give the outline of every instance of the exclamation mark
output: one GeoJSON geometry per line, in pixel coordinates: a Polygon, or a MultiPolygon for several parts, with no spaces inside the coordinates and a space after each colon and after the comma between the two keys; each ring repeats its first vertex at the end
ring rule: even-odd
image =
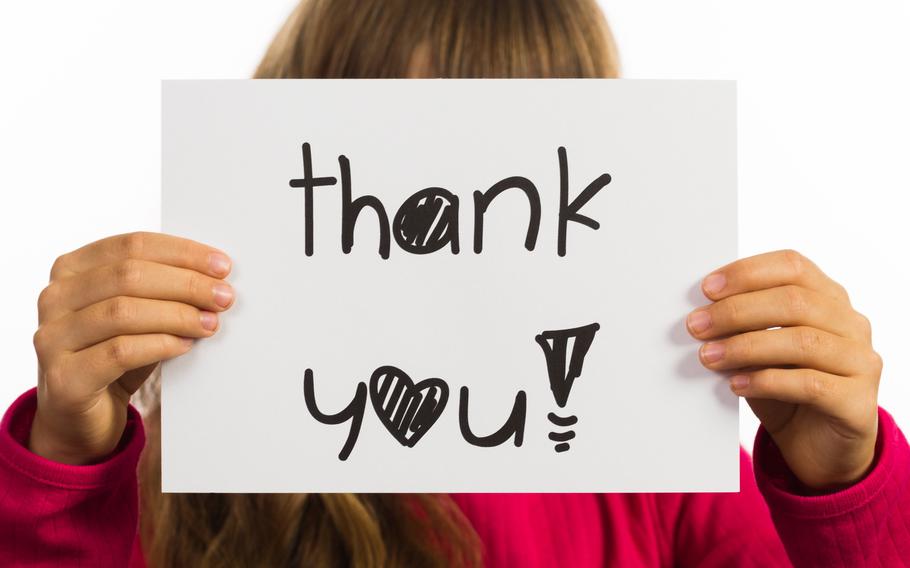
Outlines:
{"type": "MultiPolygon", "coordinates": [[[[571,329],[544,331],[535,337],[536,342],[542,347],[546,361],[550,387],[556,402],[560,409],[565,407],[574,382],[581,375],[584,359],[593,341],[595,334],[600,327],[597,322],[588,325],[571,329]]],[[[556,443],[554,450],[558,453],[567,451],[570,447],[569,441],[575,438],[575,431],[570,429],[565,431],[551,431],[547,437],[556,443]]],[[[547,417],[550,422],[556,426],[564,428],[572,426],[579,420],[575,415],[562,416],[551,411],[547,417]]]]}

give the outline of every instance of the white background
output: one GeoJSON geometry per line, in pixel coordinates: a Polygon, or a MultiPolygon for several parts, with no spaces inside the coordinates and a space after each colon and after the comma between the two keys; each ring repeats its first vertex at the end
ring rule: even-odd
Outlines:
{"type": "MultiPolygon", "coordinates": [[[[910,285],[908,202],[910,187],[910,83],[906,63],[910,50],[910,6],[903,0],[769,2],[608,0],[604,5],[619,43],[626,77],[739,79],[740,255],[791,246],[808,255],[848,288],[856,306],[873,320],[876,347],[886,360],[880,399],[906,429],[910,423],[910,351],[905,347],[910,285]]],[[[11,0],[0,3],[0,254],[0,351],[3,363],[0,396],[2,408],[36,381],[31,337],[36,325],[34,303],[56,255],[105,235],[139,229],[156,230],[159,222],[160,82],[161,78],[242,78],[250,75],[270,38],[294,3],[288,0],[231,1],[85,2],[11,0]]],[[[748,448],[757,423],[744,408],[741,436],[748,448]]]]}

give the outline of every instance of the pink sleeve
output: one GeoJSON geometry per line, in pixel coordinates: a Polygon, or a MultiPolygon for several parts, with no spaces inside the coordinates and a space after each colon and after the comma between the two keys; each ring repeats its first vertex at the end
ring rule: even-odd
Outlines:
{"type": "Polygon", "coordinates": [[[774,568],[791,566],[784,548],[770,518],[768,508],[757,486],[749,456],[741,448],[740,453],[740,491],[731,493],[714,493],[656,494],[657,505],[662,509],[662,532],[667,535],[671,557],[664,559],[666,564],[683,567],[716,568],[735,566],[742,568],[774,568]]]}
{"type": "Polygon", "coordinates": [[[902,566],[910,557],[910,446],[890,415],[880,408],[879,413],[879,435],[873,469],[862,481],[844,490],[829,494],[814,496],[801,495],[799,482],[790,471],[770,436],[764,429],[760,429],[754,448],[755,470],[758,486],[768,504],[773,522],[792,562],[797,566],[852,567],[871,566],[902,566]]]}
{"type": "Polygon", "coordinates": [[[7,411],[0,423],[0,566],[66,566],[123,567],[127,565],[137,537],[138,515],[137,464],[145,439],[141,418],[134,408],[130,406],[126,429],[118,448],[102,463],[82,466],[65,465],[48,460],[30,452],[27,443],[36,406],[36,390],[32,389],[18,398],[7,411]]]}

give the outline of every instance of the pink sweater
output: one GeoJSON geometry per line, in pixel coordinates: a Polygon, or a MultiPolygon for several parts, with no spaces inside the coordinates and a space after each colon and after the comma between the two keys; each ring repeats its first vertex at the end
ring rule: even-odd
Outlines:
{"type": "MultiPolygon", "coordinates": [[[[842,567],[910,565],[910,447],[891,417],[881,409],[876,461],[870,474],[849,489],[821,496],[801,496],[796,482],[767,433],[760,431],[755,444],[754,477],[746,453],[741,454],[741,492],[737,494],[463,494],[453,495],[485,543],[487,564],[492,567],[597,566],[809,566],[842,567]]],[[[131,407],[127,427],[117,451],[101,464],[71,467],[49,461],[27,451],[27,440],[36,405],[34,388],[14,402],[0,424],[0,566],[144,566],[137,537],[138,509],[136,465],[145,440],[141,418],[131,407]]]]}

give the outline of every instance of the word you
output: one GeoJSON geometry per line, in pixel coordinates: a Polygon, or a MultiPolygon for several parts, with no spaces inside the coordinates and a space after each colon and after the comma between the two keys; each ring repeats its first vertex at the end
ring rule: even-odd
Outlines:
{"type": "MultiPolygon", "coordinates": [[[[353,199],[350,160],[341,154],[338,158],[340,171],[342,208],[341,221],[341,246],[344,253],[349,254],[353,246],[355,225],[361,213],[368,208],[377,216],[379,229],[379,254],[384,260],[389,258],[392,237],[402,250],[416,255],[431,254],[449,245],[452,255],[460,252],[459,226],[459,198],[443,187],[429,187],[416,192],[406,199],[398,209],[391,221],[384,205],[378,197],[367,194],[353,199]]],[[[536,246],[541,216],[541,200],[537,188],[530,179],[520,176],[512,176],[498,181],[485,191],[473,191],[474,216],[473,249],[478,255],[483,249],[484,215],[494,200],[500,195],[509,190],[522,192],[528,201],[529,215],[525,238],[525,248],[532,252],[536,246]]],[[[605,172],[590,183],[573,199],[569,200],[569,177],[566,148],[560,146],[557,151],[560,177],[557,240],[557,254],[565,257],[568,222],[578,223],[597,231],[600,225],[597,221],[580,213],[583,206],[611,181],[611,176],[605,172]]],[[[304,189],[305,229],[305,255],[314,255],[314,190],[318,187],[336,186],[336,177],[314,177],[310,144],[302,143],[303,178],[289,180],[290,187],[304,189]]]]}
{"type": "MultiPolygon", "coordinates": [[[[362,381],[358,383],[352,401],[336,414],[328,414],[319,409],[315,397],[314,372],[310,369],[305,369],[303,390],[306,408],[315,420],[325,425],[337,425],[350,422],[347,438],[338,456],[342,462],[348,458],[358,439],[368,398],[374,411],[393,438],[406,448],[414,447],[434,425],[445,409],[449,399],[449,386],[442,378],[428,378],[415,383],[401,368],[388,365],[377,368],[370,377],[369,385],[362,381]]],[[[581,376],[584,359],[600,327],[597,322],[580,327],[542,332],[534,338],[544,353],[550,389],[559,408],[564,408],[575,380],[581,376]]],[[[470,392],[468,387],[462,386],[459,392],[459,425],[462,436],[467,443],[479,447],[492,447],[500,445],[512,438],[515,446],[519,448],[523,444],[527,404],[527,395],[522,389],[517,392],[510,414],[498,430],[488,435],[478,435],[470,428],[468,413],[470,392]]],[[[570,449],[569,441],[576,437],[573,430],[550,432],[547,438],[556,443],[554,449],[558,454],[570,449]]],[[[547,419],[557,427],[567,427],[575,425],[579,419],[574,415],[563,416],[550,412],[547,419]]]]}

